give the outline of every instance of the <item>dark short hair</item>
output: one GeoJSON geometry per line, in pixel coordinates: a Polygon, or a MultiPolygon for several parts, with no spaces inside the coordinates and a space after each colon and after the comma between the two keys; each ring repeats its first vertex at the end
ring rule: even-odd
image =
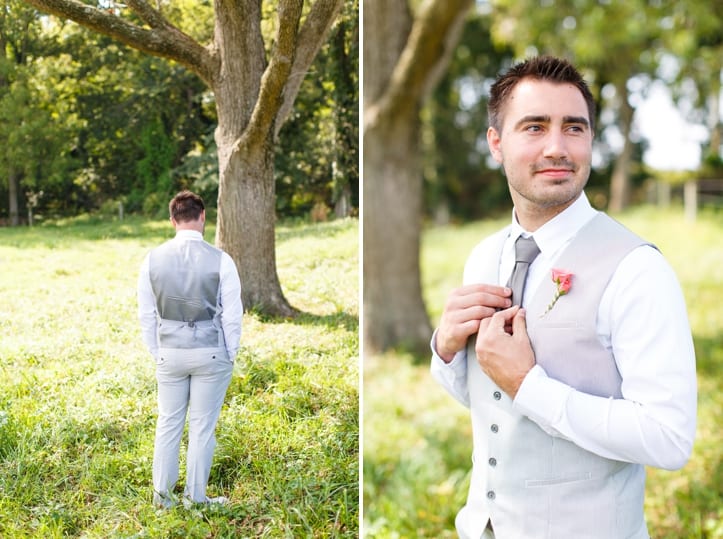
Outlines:
{"type": "Polygon", "coordinates": [[[188,190],[184,190],[175,195],[171,200],[169,204],[169,211],[171,218],[178,222],[197,221],[205,208],[202,198],[198,195],[188,190]]]}
{"type": "Polygon", "coordinates": [[[580,91],[586,102],[588,111],[591,130],[594,131],[595,113],[595,101],[589,88],[582,76],[574,66],[566,60],[550,56],[540,56],[531,58],[515,65],[506,72],[499,76],[491,88],[488,106],[488,115],[489,125],[499,132],[501,128],[503,109],[512,91],[519,82],[526,78],[557,83],[568,83],[573,85],[580,91]]]}

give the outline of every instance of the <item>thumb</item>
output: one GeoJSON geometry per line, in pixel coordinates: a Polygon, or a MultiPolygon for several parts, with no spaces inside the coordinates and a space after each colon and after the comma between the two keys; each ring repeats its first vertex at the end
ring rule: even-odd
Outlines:
{"type": "Polygon", "coordinates": [[[515,315],[512,321],[512,335],[515,336],[518,334],[526,336],[527,335],[526,322],[526,309],[520,309],[515,315]]]}

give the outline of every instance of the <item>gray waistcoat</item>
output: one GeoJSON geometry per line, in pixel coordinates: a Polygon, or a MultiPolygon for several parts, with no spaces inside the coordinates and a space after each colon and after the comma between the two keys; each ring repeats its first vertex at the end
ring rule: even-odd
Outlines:
{"type": "MultiPolygon", "coordinates": [[[[642,509],[644,490],[644,468],[640,465],[610,460],[591,453],[564,439],[547,434],[533,422],[513,409],[512,402],[482,371],[477,363],[472,342],[467,351],[467,368],[474,441],[473,470],[467,503],[456,519],[462,537],[479,537],[488,519],[492,520],[498,538],[555,539],[581,537],[589,539],[640,539],[648,537],[642,509]]],[[[612,355],[599,341],[596,330],[596,317],[601,297],[620,261],[633,249],[646,243],[606,215],[598,213],[578,234],[552,266],[573,272],[572,288],[545,316],[541,317],[554,295],[555,284],[547,278],[535,292],[527,308],[527,325],[536,360],[550,376],[586,393],[613,398],[620,398],[621,378],[612,355]]],[[[498,262],[506,234],[500,234],[498,243],[488,252],[490,261],[479,282],[498,282],[498,262]]]]}
{"type": "Polygon", "coordinates": [[[225,344],[220,321],[221,310],[219,302],[220,265],[222,252],[204,241],[192,240],[181,241],[173,239],[153,250],[150,255],[149,264],[151,286],[156,300],[156,307],[159,318],[157,334],[160,348],[183,349],[208,348],[223,348],[225,344]]]}

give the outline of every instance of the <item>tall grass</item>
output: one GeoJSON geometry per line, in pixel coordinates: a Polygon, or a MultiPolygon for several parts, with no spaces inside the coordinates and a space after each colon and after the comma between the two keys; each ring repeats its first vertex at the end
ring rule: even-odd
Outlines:
{"type": "MultiPolygon", "coordinates": [[[[277,241],[279,274],[287,299],[305,313],[292,320],[269,319],[250,312],[245,315],[241,347],[217,431],[218,442],[208,493],[230,497],[230,505],[218,508],[158,510],[152,506],[151,467],[155,414],[154,364],[141,342],[136,313],[136,282],[139,265],[146,252],[174,234],[168,222],[76,220],[20,230],[0,229],[0,533],[0,537],[166,537],[357,537],[358,531],[358,337],[357,222],[349,220],[316,225],[280,224],[277,241]]],[[[205,237],[212,240],[214,229],[208,229],[205,237]]]]}
{"type": "MultiPolygon", "coordinates": [[[[465,502],[469,479],[472,440],[468,411],[445,393],[429,376],[428,357],[416,358],[402,353],[364,358],[364,465],[364,533],[368,538],[454,538],[454,514],[465,502]]],[[[658,246],[676,271],[685,294],[696,348],[699,390],[698,430],[692,459],[682,470],[674,472],[648,469],[645,509],[651,535],[655,539],[723,538],[723,469],[720,464],[723,453],[723,313],[723,213],[702,213],[696,223],[686,222],[680,209],[663,210],[643,206],[617,217],[623,223],[658,246]]],[[[472,247],[484,237],[505,224],[505,219],[426,230],[423,239],[422,262],[424,295],[434,324],[438,321],[447,293],[461,283],[464,262],[472,247]]]]}

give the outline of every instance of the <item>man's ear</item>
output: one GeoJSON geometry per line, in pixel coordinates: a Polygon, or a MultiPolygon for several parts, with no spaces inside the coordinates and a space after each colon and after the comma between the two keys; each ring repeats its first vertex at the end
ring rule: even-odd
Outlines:
{"type": "Polygon", "coordinates": [[[487,139],[489,148],[492,156],[498,163],[502,164],[501,139],[500,135],[496,129],[490,126],[487,131],[487,139]]]}

